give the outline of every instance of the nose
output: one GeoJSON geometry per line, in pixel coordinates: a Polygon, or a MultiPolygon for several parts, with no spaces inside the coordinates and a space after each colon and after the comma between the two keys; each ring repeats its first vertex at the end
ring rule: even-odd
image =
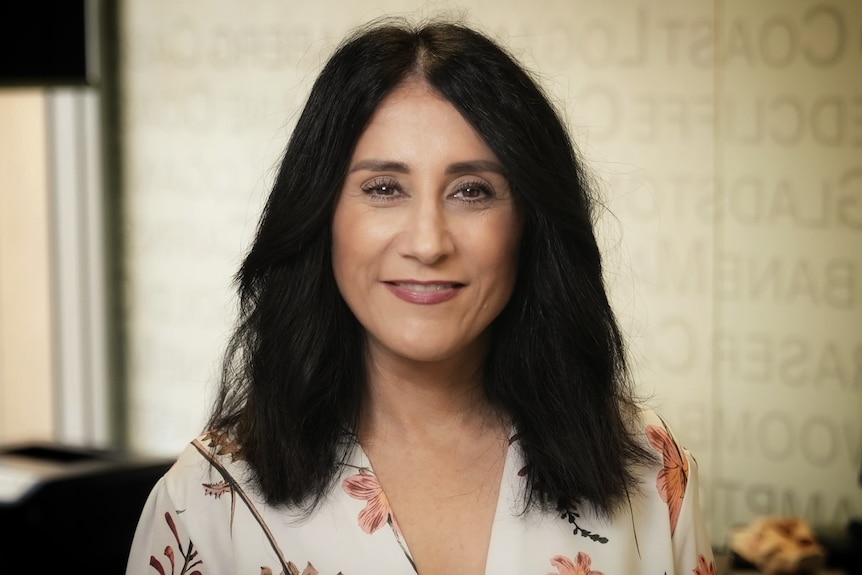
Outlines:
{"type": "Polygon", "coordinates": [[[437,198],[426,198],[417,201],[411,206],[402,231],[399,252],[401,256],[415,259],[426,265],[437,263],[452,253],[454,246],[454,239],[449,224],[445,208],[437,198]]]}

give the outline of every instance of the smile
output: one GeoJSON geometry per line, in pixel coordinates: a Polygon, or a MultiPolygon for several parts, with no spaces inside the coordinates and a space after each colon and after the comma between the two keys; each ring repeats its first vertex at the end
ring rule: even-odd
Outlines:
{"type": "Polygon", "coordinates": [[[464,286],[464,284],[451,282],[425,282],[394,281],[390,282],[383,282],[385,287],[398,298],[409,303],[426,305],[442,303],[451,299],[457,295],[464,286]]]}

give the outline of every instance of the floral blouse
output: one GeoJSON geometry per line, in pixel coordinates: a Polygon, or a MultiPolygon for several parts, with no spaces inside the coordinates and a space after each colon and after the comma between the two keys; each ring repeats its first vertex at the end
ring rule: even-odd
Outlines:
{"type": "MultiPolygon", "coordinates": [[[[126,575],[396,575],[416,573],[410,550],[366,455],[357,445],[330,495],[310,517],[304,518],[289,509],[265,504],[248,482],[249,471],[233,445],[224,435],[206,434],[192,441],[168,472],[155,485],[143,509],[130,552],[126,575]]],[[[611,520],[601,519],[587,506],[556,513],[533,511],[523,514],[524,464],[516,434],[512,437],[506,459],[485,571],[486,575],[628,575],[715,574],[714,560],[699,503],[696,463],[657,414],[644,412],[644,439],[660,454],[658,466],[637,469],[641,488],[611,520]]]]}

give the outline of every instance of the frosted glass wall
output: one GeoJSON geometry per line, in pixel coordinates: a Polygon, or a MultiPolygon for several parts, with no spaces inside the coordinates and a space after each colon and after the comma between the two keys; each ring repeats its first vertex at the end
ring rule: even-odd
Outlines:
{"type": "Polygon", "coordinates": [[[845,524],[850,516],[862,517],[860,457],[862,450],[862,5],[857,2],[746,2],[738,0],[722,3],[721,20],[724,37],[721,62],[716,71],[716,158],[713,299],[716,311],[713,344],[714,433],[713,512],[719,525],[765,513],[799,514],[818,524],[845,524]]]}

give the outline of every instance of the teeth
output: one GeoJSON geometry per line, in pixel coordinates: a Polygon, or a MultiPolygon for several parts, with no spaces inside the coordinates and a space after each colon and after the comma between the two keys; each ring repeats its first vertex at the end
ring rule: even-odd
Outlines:
{"type": "Polygon", "coordinates": [[[397,283],[398,286],[404,289],[416,292],[434,292],[452,288],[454,284],[419,284],[401,283],[397,283]]]}

